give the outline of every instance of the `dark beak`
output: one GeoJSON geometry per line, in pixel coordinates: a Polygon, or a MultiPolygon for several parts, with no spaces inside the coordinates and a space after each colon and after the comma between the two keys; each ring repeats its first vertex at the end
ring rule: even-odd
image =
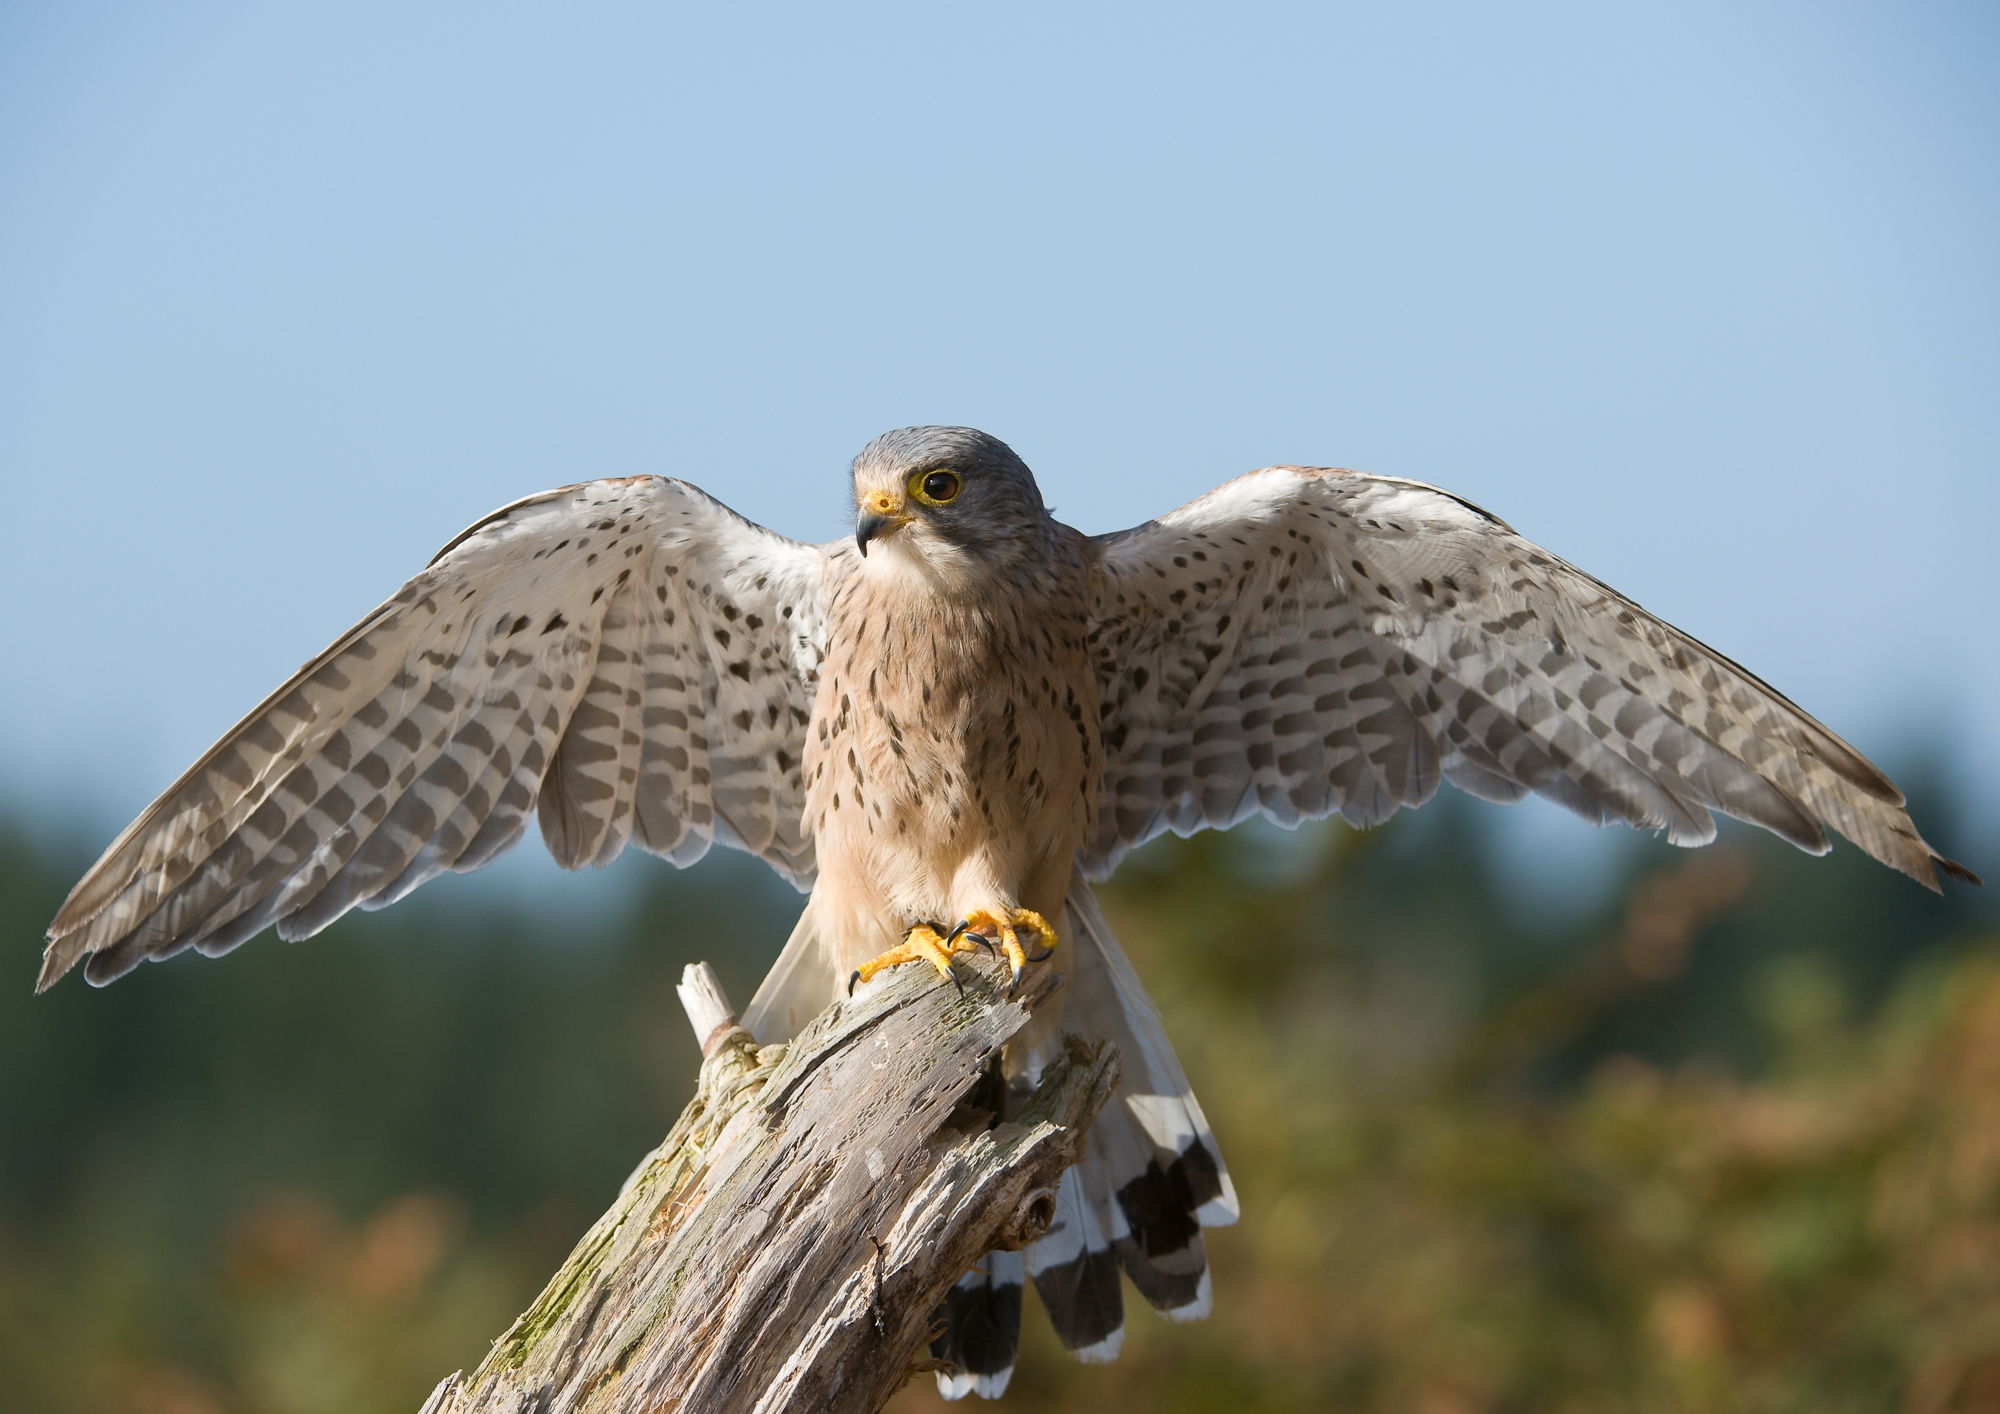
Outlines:
{"type": "Polygon", "coordinates": [[[861,554],[865,558],[867,554],[869,542],[884,530],[892,527],[898,523],[894,517],[864,510],[858,517],[855,534],[856,542],[861,554]]]}

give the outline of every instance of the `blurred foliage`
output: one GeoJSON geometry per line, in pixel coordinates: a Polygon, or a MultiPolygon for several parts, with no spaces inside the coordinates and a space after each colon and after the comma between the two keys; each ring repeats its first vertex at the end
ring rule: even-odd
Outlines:
{"type": "Polygon", "coordinates": [[[40,932],[89,857],[46,858],[18,831],[0,831],[0,925],[16,979],[0,989],[0,1409],[118,1414],[411,1414],[442,1375],[474,1363],[532,1296],[689,1099],[700,1056],[672,988],[686,960],[709,958],[732,995],[747,1001],[803,901],[757,862],[732,853],[688,875],[636,856],[599,884],[637,896],[573,926],[540,911],[500,908],[474,880],[443,880],[391,911],[353,915],[297,948],[266,935],[218,962],[189,954],[95,991],[73,976],[41,998],[29,994],[40,932]]]}
{"type": "MultiPolygon", "coordinates": [[[[1082,1410],[1685,1411],[2000,1411],[2000,961],[1989,904],[1974,890],[1935,897],[1843,847],[1817,861],[1743,830],[1698,853],[1633,838],[1597,906],[1523,893],[1490,842],[1508,814],[1448,797],[1377,832],[1247,829],[1149,846],[1104,891],[1106,906],[1158,1000],[1237,1179],[1245,1220],[1209,1235],[1217,1314],[1175,1327],[1132,1305],[1124,1358],[1083,1368],[1060,1353],[1031,1301],[1023,1361],[1005,1408],[1082,1410]]],[[[41,999],[27,995],[41,928],[82,864],[0,831],[0,920],[21,982],[0,990],[0,1382],[8,1408],[124,1414],[302,1414],[414,1410],[440,1376],[477,1361],[680,1109],[699,1059],[671,992],[682,963],[707,956],[741,1002],[785,935],[799,900],[748,860],[715,859],[688,875],[634,860],[630,907],[569,927],[452,884],[293,948],[265,938],[220,962],[181,959],[95,992],[72,979],[41,999]]],[[[895,1401],[906,1412],[938,1404],[925,1378],[895,1401]]]]}

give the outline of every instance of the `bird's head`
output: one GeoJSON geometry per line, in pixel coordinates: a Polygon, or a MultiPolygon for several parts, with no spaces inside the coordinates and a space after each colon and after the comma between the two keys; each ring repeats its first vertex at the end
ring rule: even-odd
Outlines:
{"type": "Polygon", "coordinates": [[[885,568],[917,569],[946,584],[964,584],[976,579],[980,570],[1013,567],[1023,556],[1046,557],[1053,523],[1030,470],[1008,446],[988,434],[963,427],[911,427],[885,433],[866,446],[853,463],[857,544],[863,556],[883,559],[885,568]]]}

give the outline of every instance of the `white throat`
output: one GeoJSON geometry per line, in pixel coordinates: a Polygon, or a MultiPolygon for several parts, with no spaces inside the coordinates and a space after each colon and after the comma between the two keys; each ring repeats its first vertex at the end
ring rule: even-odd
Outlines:
{"type": "Polygon", "coordinates": [[[922,587],[934,592],[957,593],[971,586],[976,567],[972,557],[956,547],[934,539],[920,540],[907,526],[872,540],[862,561],[862,572],[880,580],[922,587]]]}

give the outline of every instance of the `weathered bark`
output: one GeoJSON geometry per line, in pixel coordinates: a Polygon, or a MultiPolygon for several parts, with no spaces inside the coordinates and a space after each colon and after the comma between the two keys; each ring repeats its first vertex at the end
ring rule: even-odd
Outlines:
{"type": "Polygon", "coordinates": [[[934,1312],[951,1285],[989,1250],[1024,1246],[1048,1227],[1059,1173],[1078,1157],[1086,1129],[1118,1078],[1116,1050],[1071,1041],[1020,1114],[1005,1124],[963,1102],[995,1056],[1058,982],[1050,967],[1033,967],[1010,999],[1004,966],[961,958],[962,995],[927,969],[908,966],[817,1018],[788,1046],[759,1046],[736,1022],[706,966],[691,969],[681,992],[705,1051],[697,1096],[545,1289],[470,1376],[452,1375],[427,1400],[422,1414],[600,1411],[877,1411],[924,1360],[934,1312]]]}

